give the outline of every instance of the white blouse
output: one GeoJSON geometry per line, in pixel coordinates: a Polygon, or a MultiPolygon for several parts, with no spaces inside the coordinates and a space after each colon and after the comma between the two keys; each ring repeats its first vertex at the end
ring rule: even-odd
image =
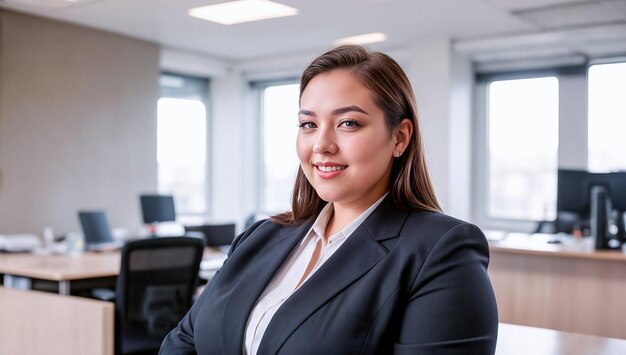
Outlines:
{"type": "Polygon", "coordinates": [[[329,203],[324,207],[313,225],[302,241],[285,261],[257,301],[248,319],[244,340],[244,354],[256,355],[263,336],[273,316],[287,299],[319,269],[386,197],[386,193],[352,222],[339,232],[327,238],[324,235],[328,223],[334,212],[333,204],[329,203]],[[322,246],[318,261],[302,283],[298,285],[312,257],[317,244],[321,240],[322,246]]]}

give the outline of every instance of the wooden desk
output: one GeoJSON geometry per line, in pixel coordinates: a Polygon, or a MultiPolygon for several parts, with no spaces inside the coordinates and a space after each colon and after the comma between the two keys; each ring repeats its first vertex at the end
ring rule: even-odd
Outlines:
{"type": "Polygon", "coordinates": [[[4,274],[5,286],[17,283],[26,283],[23,288],[30,288],[30,279],[36,279],[55,281],[59,283],[59,294],[69,295],[71,282],[77,280],[91,279],[107,277],[114,277],[119,274],[120,262],[120,252],[109,252],[95,253],[87,252],[82,254],[70,255],[46,255],[22,253],[18,254],[0,254],[0,274],[4,274]]]}
{"type": "Polygon", "coordinates": [[[498,304],[500,321],[502,322],[548,328],[571,332],[626,339],[626,256],[623,252],[593,250],[591,240],[564,239],[562,244],[547,244],[548,236],[542,235],[532,236],[512,233],[502,241],[490,242],[491,258],[489,272],[495,292],[498,304]]]}
{"type": "Polygon", "coordinates": [[[92,300],[78,297],[62,296],[45,292],[14,290],[0,287],[0,354],[25,354],[78,355],[88,354],[101,355],[114,355],[114,303],[92,300]]]}
{"type": "Polygon", "coordinates": [[[498,340],[496,350],[496,355],[569,355],[573,354],[590,355],[621,355],[626,354],[626,340],[565,332],[548,329],[531,327],[500,323],[499,328],[498,340]]]}
{"type": "MultiPolygon", "coordinates": [[[[120,264],[120,251],[109,251],[107,252],[86,252],[81,254],[49,255],[23,253],[17,254],[0,254],[0,274],[4,274],[4,282],[6,286],[18,283],[26,284],[20,288],[31,288],[31,279],[38,279],[58,282],[59,294],[70,295],[71,283],[73,281],[115,277],[119,274],[120,264]]],[[[222,263],[215,263],[215,259],[225,259],[224,254],[211,248],[205,248],[203,259],[202,272],[209,273],[222,263]],[[214,262],[204,262],[210,260],[214,262]]]]}

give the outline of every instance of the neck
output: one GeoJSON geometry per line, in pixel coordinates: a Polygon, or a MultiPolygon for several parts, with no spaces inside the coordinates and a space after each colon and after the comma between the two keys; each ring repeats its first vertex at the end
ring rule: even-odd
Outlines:
{"type": "Polygon", "coordinates": [[[384,193],[372,200],[357,204],[348,204],[336,202],[333,203],[333,213],[327,225],[325,233],[326,237],[333,235],[342,230],[351,223],[377,201],[384,193]]]}

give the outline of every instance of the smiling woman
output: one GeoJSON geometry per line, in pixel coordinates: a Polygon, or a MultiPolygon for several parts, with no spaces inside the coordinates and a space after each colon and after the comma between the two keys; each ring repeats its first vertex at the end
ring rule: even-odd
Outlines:
{"type": "Polygon", "coordinates": [[[478,227],[442,214],[427,172],[413,93],[406,75],[392,58],[382,53],[370,53],[360,46],[340,46],[316,58],[304,72],[300,84],[299,128],[296,146],[300,164],[292,198],[292,211],[256,223],[234,241],[227,260],[182,321],[163,341],[161,354],[436,354],[494,354],[498,323],[495,299],[487,273],[489,254],[486,239],[478,227]]]}
{"type": "Polygon", "coordinates": [[[374,103],[368,89],[363,86],[352,73],[346,70],[336,70],[316,76],[310,81],[300,100],[300,131],[298,135],[297,148],[303,173],[322,200],[335,202],[335,216],[331,220],[337,227],[329,226],[329,230],[340,230],[354,219],[387,192],[392,168],[392,159],[394,155],[401,156],[408,144],[412,131],[412,122],[407,119],[402,121],[400,125],[388,134],[383,111],[374,103]],[[337,214],[341,211],[349,211],[350,214],[342,218],[337,214]]]}

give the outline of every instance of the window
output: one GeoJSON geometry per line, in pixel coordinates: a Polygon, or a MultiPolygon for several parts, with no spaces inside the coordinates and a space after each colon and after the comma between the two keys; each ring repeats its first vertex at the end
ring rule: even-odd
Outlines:
{"type": "Polygon", "coordinates": [[[494,81],[489,85],[488,92],[487,209],[487,216],[493,218],[531,220],[554,219],[556,212],[556,182],[558,151],[558,124],[559,120],[558,103],[558,81],[556,77],[541,77],[536,78],[494,81]]]}
{"type": "Polygon", "coordinates": [[[263,137],[262,135],[263,154],[261,198],[261,210],[270,213],[286,211],[291,209],[291,195],[299,163],[296,151],[296,139],[298,130],[297,123],[297,114],[299,107],[299,84],[266,86],[262,91],[263,137]]]}
{"type": "Polygon", "coordinates": [[[207,163],[206,159],[207,151],[206,124],[207,118],[205,98],[208,94],[208,81],[204,79],[193,78],[170,74],[163,74],[160,81],[161,89],[161,98],[158,102],[157,135],[158,187],[159,193],[174,194],[177,215],[182,217],[207,214],[207,192],[206,179],[207,163]]]}
{"type": "Polygon", "coordinates": [[[590,66],[588,73],[588,93],[589,97],[588,118],[588,168],[593,171],[603,171],[626,170],[626,63],[614,63],[590,66]]]}

